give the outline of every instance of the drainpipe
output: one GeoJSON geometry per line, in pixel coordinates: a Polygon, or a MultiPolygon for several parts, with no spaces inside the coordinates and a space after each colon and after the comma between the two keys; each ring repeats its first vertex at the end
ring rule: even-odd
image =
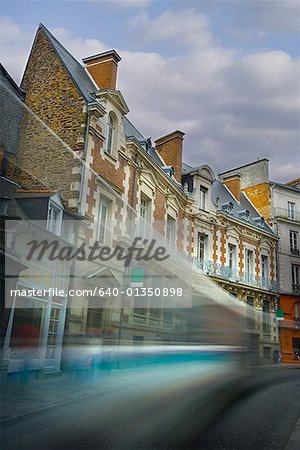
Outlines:
{"type": "MultiPolygon", "coordinates": [[[[137,168],[139,161],[138,154],[136,154],[134,160],[133,185],[133,189],[131,203],[130,208],[131,206],[132,210],[130,210],[130,227],[129,232],[131,238],[134,223],[134,219],[135,215],[133,210],[134,210],[136,194],[136,180],[137,168]]],[[[124,310],[124,306],[121,307],[120,318],[120,322],[118,334],[118,345],[119,347],[120,343],[122,335],[123,324],[124,310]]],[[[126,266],[124,272],[123,292],[125,292],[127,287],[126,282],[129,276],[129,267],[126,266]]],[[[122,296],[122,304],[125,297],[125,293],[122,296]]],[[[119,357],[118,359],[118,368],[119,366],[119,357]]]]}
{"type": "Polygon", "coordinates": [[[85,167],[86,161],[86,157],[88,149],[88,139],[89,135],[90,119],[90,109],[88,103],[87,106],[87,112],[86,125],[84,141],[84,163],[82,164],[81,175],[79,195],[78,208],[78,212],[83,215],[84,215],[82,211],[81,210],[83,195],[85,178],[86,170],[86,165],[85,167]]]}

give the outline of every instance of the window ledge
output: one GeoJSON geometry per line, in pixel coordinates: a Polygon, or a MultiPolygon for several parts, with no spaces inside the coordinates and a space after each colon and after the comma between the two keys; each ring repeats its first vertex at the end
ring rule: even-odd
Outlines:
{"type": "Polygon", "coordinates": [[[105,158],[106,156],[109,160],[110,158],[114,163],[117,162],[117,157],[110,153],[105,150],[104,151],[105,158]]]}

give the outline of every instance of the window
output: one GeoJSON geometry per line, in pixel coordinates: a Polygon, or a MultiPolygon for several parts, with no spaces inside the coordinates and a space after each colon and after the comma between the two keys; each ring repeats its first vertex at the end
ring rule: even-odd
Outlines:
{"type": "Polygon", "coordinates": [[[140,220],[141,236],[145,237],[147,233],[147,224],[150,224],[151,218],[151,200],[143,195],[141,196],[140,207],[140,214],[141,222],[140,220]]]}
{"type": "Polygon", "coordinates": [[[261,260],[261,275],[263,287],[264,285],[265,287],[269,278],[269,268],[268,257],[264,255],[262,255],[261,260]]]}
{"type": "Polygon", "coordinates": [[[55,358],[57,337],[58,337],[59,320],[60,316],[60,309],[55,307],[51,309],[49,325],[49,328],[47,342],[46,358],[49,359],[53,359],[55,358]]]}
{"type": "Polygon", "coordinates": [[[247,316],[248,328],[252,328],[251,329],[255,328],[255,321],[254,302],[254,298],[249,296],[248,296],[246,300],[246,304],[248,305],[247,310],[247,316]]]}
{"type": "Polygon", "coordinates": [[[295,220],[295,203],[291,202],[288,202],[288,218],[293,220],[294,218],[295,220]]]}
{"type": "Polygon", "coordinates": [[[298,293],[300,290],[300,266],[296,265],[293,265],[291,266],[292,270],[292,291],[298,293]]]}
{"type": "Polygon", "coordinates": [[[113,117],[111,113],[110,112],[109,116],[107,128],[107,135],[106,152],[110,154],[111,154],[113,149],[115,129],[115,125],[113,117]]]}
{"type": "Polygon", "coordinates": [[[206,255],[207,241],[207,235],[204,234],[199,232],[198,234],[197,249],[197,258],[201,260],[204,260],[206,255]]]}
{"type": "Polygon", "coordinates": [[[47,229],[51,232],[59,236],[61,235],[62,221],[62,209],[58,206],[50,202],[49,207],[48,214],[48,218],[47,229]]]}
{"type": "Polygon", "coordinates": [[[63,220],[62,235],[63,239],[71,243],[74,243],[74,224],[73,220],[63,220]]]}
{"type": "Polygon", "coordinates": [[[98,239],[99,243],[103,244],[108,240],[109,230],[108,224],[109,214],[110,201],[104,197],[100,197],[99,215],[98,218],[98,239]]]}
{"type": "Polygon", "coordinates": [[[246,249],[245,258],[245,267],[246,275],[250,276],[251,275],[253,274],[253,251],[248,249],[246,249]]]}
{"type": "Polygon", "coordinates": [[[168,241],[173,244],[175,245],[176,243],[176,222],[174,218],[169,215],[167,215],[167,231],[166,236],[168,241]]]}
{"type": "Polygon", "coordinates": [[[264,359],[270,359],[271,357],[271,348],[269,347],[263,347],[263,355],[264,359]]]}
{"type": "Polygon", "coordinates": [[[205,210],[206,208],[207,192],[207,188],[200,186],[200,195],[199,208],[205,210]]]}
{"type": "Polygon", "coordinates": [[[294,231],[290,231],[290,249],[292,254],[296,254],[297,255],[299,254],[298,245],[298,233],[294,231]]]}
{"type": "Polygon", "coordinates": [[[270,334],[270,302],[264,299],[262,308],[263,312],[263,333],[266,334],[270,334]]]}
{"type": "Polygon", "coordinates": [[[100,330],[102,326],[102,321],[103,309],[99,309],[88,308],[87,313],[87,328],[89,329],[100,330]]]}
{"type": "Polygon", "coordinates": [[[229,244],[228,247],[228,266],[232,269],[236,268],[236,246],[231,244],[229,244]]]}

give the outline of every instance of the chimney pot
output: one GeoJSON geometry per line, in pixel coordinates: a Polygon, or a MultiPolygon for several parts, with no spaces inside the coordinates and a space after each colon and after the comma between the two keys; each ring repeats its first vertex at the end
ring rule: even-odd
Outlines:
{"type": "Polygon", "coordinates": [[[179,130],[173,132],[156,140],[155,142],[156,148],[159,153],[167,165],[174,167],[174,175],[176,180],[180,183],[182,175],[182,161],[183,139],[185,133],[179,130]]]}
{"type": "Polygon", "coordinates": [[[121,58],[115,50],[111,50],[102,53],[87,57],[82,60],[86,68],[100,90],[101,89],[116,89],[116,85],[118,64],[121,58]]]}
{"type": "Polygon", "coordinates": [[[227,187],[236,199],[239,203],[240,202],[241,196],[241,185],[240,181],[241,177],[241,174],[237,172],[233,173],[230,173],[232,174],[222,176],[222,180],[223,182],[227,187]]]}

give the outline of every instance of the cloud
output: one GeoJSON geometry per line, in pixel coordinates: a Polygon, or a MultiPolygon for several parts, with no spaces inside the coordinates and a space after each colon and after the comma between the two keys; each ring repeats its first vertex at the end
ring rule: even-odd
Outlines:
{"type": "Polygon", "coordinates": [[[206,47],[212,45],[212,35],[209,28],[209,22],[206,16],[196,13],[194,9],[190,9],[179,12],[165,11],[160,15],[151,20],[149,13],[143,12],[129,19],[127,23],[128,28],[132,31],[136,37],[137,34],[144,43],[149,43],[165,41],[169,41],[174,45],[194,47],[206,47]]]}
{"type": "Polygon", "coordinates": [[[27,58],[29,54],[31,44],[33,37],[31,34],[24,32],[18,24],[14,22],[8,17],[4,16],[0,17],[0,59],[1,61],[16,81],[19,82],[22,73],[26,63],[27,58]]]}
{"type": "MultiPolygon", "coordinates": [[[[125,97],[131,111],[129,117],[146,137],[155,139],[176,129],[180,129],[185,132],[184,160],[195,165],[210,164],[216,173],[264,157],[270,158],[272,179],[283,181],[299,177],[300,109],[300,61],[284,50],[263,50],[244,53],[231,47],[227,48],[218,41],[211,30],[210,21],[202,14],[193,9],[182,11],[169,11],[152,18],[146,13],[138,14],[127,24],[141,47],[156,44],[156,51],[139,51],[116,49],[122,57],[119,67],[118,86],[125,97]],[[164,43],[177,50],[166,55],[157,50],[164,43]]],[[[3,62],[13,74],[20,73],[23,63],[17,66],[16,55],[11,53],[17,48],[19,58],[25,62],[31,41],[21,28],[6,19],[7,28],[16,31],[16,39],[11,39],[1,48],[3,62]]],[[[77,59],[109,49],[107,44],[99,40],[76,37],[64,28],[51,30],[77,59]]]]}
{"type": "Polygon", "coordinates": [[[256,23],[258,27],[262,27],[269,32],[284,32],[289,34],[293,32],[299,32],[300,12],[300,4],[298,0],[271,0],[257,1],[253,2],[248,0],[241,5],[243,9],[240,19],[249,24],[256,23]]]}
{"type": "Polygon", "coordinates": [[[106,5],[114,8],[125,9],[131,9],[136,8],[145,9],[154,1],[152,0],[87,0],[90,2],[96,3],[100,3],[101,5],[106,4],[106,5]]]}
{"type": "Polygon", "coordinates": [[[75,36],[63,27],[55,28],[50,30],[53,35],[58,39],[77,60],[81,62],[82,58],[108,50],[107,46],[104,43],[97,39],[91,39],[75,36]]]}

